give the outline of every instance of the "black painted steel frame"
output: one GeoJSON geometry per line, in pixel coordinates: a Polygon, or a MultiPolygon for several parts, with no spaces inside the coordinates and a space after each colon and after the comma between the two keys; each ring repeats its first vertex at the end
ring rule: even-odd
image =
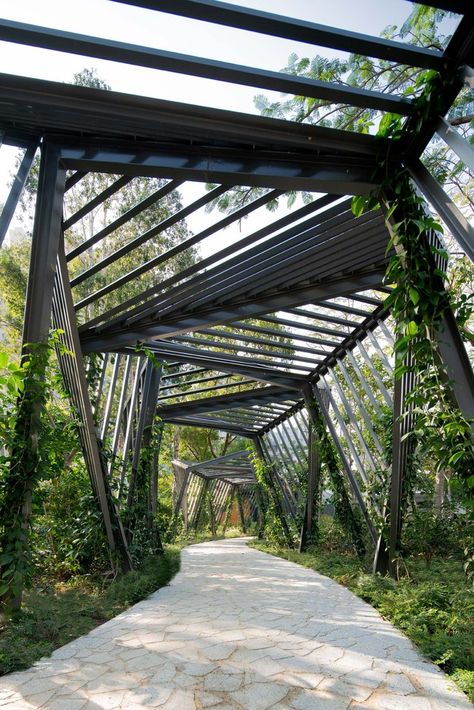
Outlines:
{"type": "MultiPolygon", "coordinates": [[[[289,544],[295,522],[302,518],[301,548],[310,542],[316,508],[320,462],[311,424],[318,406],[336,446],[351,495],[361,509],[375,544],[378,537],[361,488],[368,473],[389,468],[374,422],[386,407],[394,410],[389,556],[378,555],[379,570],[395,557],[400,533],[400,495],[409,447],[402,441],[410,417],[404,417],[404,394],[412,383],[397,381],[392,402],[392,367],[378,339],[391,343],[384,305],[387,231],[379,211],[355,219],[345,196],[370,192],[379,157],[391,155],[388,140],[338,130],[0,74],[1,131],[3,142],[26,150],[0,219],[0,244],[6,234],[38,146],[42,152],[23,343],[44,342],[52,318],[77,361],[60,356],[61,368],[81,423],[82,444],[93,486],[101,507],[110,544],[122,551],[125,566],[130,565],[126,540],[108,490],[116,460],[120,461],[119,501],[131,503],[142,449],[150,444],[150,430],[158,412],[163,423],[190,425],[230,432],[252,441],[265,469],[266,483],[289,544]],[[119,290],[281,196],[299,190],[325,194],[228,246],[130,297],[122,298],[119,290]],[[216,183],[214,189],[193,202],[69,279],[68,265],[151,206],[173,194],[185,180],[216,183]],[[237,186],[265,188],[262,195],[148,262],[140,258],[140,247],[237,186]],[[160,188],[66,254],[63,250],[63,234],[138,176],[161,179],[160,188]],[[61,199],[91,171],[120,176],[61,223],[61,199]],[[81,353],[104,353],[102,374],[96,393],[88,394],[81,353]],[[132,253],[138,266],[111,280],[106,269],[132,253]],[[135,350],[139,342],[165,366],[162,374],[135,350]],[[73,300],[78,286],[91,283],[97,273],[106,283],[73,300]],[[100,443],[107,439],[113,452],[107,467],[100,454],[100,443]],[[306,499],[299,495],[304,470],[309,473],[306,499]],[[100,422],[100,438],[93,427],[92,407],[100,422]]],[[[443,117],[412,129],[413,100],[309,79],[8,21],[0,21],[2,40],[318,98],[407,116],[404,133],[386,170],[405,165],[416,184],[472,260],[474,256],[474,231],[419,158],[435,131],[469,165],[473,150],[456,134],[452,136],[443,117]]],[[[440,100],[446,112],[462,86],[464,65],[473,64],[473,12],[455,0],[430,4],[465,14],[444,53],[212,0],[114,0],[126,4],[438,71],[443,77],[456,77],[440,100]]],[[[212,525],[226,524],[230,505],[236,497],[244,528],[258,514],[264,520],[263,497],[245,452],[198,464],[175,463],[177,485],[176,510],[182,507],[188,524],[197,527],[207,497],[212,525]]],[[[474,378],[454,320],[447,316],[438,347],[453,380],[455,399],[468,417],[474,417],[474,378]]],[[[149,509],[156,512],[158,447],[150,470],[149,509]]]]}

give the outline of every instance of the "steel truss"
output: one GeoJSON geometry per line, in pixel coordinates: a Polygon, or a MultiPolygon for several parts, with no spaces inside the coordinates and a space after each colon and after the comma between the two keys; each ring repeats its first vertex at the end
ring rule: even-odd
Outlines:
{"type": "MultiPolygon", "coordinates": [[[[0,219],[0,243],[6,234],[39,145],[41,158],[24,331],[24,346],[46,340],[51,320],[74,357],[59,355],[59,362],[80,427],[82,448],[110,544],[121,552],[125,566],[131,566],[126,547],[132,530],[123,531],[111,495],[127,510],[140,498],[151,520],[157,509],[158,456],[163,425],[178,424],[222,430],[251,441],[264,464],[265,485],[289,545],[301,525],[300,548],[308,546],[319,505],[321,459],[313,424],[321,415],[341,463],[337,474],[351,504],[359,506],[376,550],[376,568],[384,572],[396,556],[401,529],[400,500],[409,447],[404,438],[411,419],[403,401],[413,383],[408,377],[393,383],[392,337],[385,305],[388,231],[379,211],[353,217],[349,196],[369,193],[379,159],[384,155],[388,172],[404,167],[469,257],[474,258],[473,229],[423,164],[421,154],[435,131],[466,164],[472,165],[472,150],[442,117],[413,126],[414,101],[403,97],[324,83],[273,72],[9,21],[0,21],[1,40],[329,100],[407,116],[396,152],[387,140],[340,130],[0,74],[1,130],[3,142],[23,149],[24,155],[0,219]],[[158,253],[151,250],[157,239],[239,185],[261,191],[229,215],[213,218],[203,230],[158,253]],[[70,238],[79,223],[139,178],[154,180],[148,194],[80,243],[70,238]],[[185,181],[213,182],[215,186],[188,205],[176,207],[152,227],[136,232],[112,252],[109,239],[153,207],[169,204],[185,181]],[[246,230],[238,241],[176,269],[176,260],[246,216],[266,214],[265,226],[246,230]],[[91,174],[111,175],[87,202],[61,219],[63,198],[91,174]],[[265,208],[272,201],[301,190],[313,193],[313,200],[275,219],[265,208]],[[96,389],[87,387],[84,355],[92,353],[102,358],[102,371],[96,389]],[[385,499],[369,500],[363,490],[370,475],[392,482],[385,499]],[[387,457],[378,426],[386,411],[394,415],[392,457],[387,457]],[[390,539],[380,541],[369,509],[390,518],[390,539]]],[[[225,26],[363,54],[456,77],[439,101],[447,111],[462,86],[465,65],[473,65],[473,11],[454,1],[431,4],[465,14],[444,53],[212,0],[115,0],[128,4],[225,26]]],[[[244,531],[256,519],[262,532],[266,502],[246,450],[213,460],[195,464],[175,461],[175,512],[181,511],[187,527],[198,527],[206,503],[211,527],[225,526],[235,501],[244,531]]],[[[454,318],[448,315],[438,336],[440,357],[446,364],[457,404],[469,419],[474,416],[474,378],[454,318]]]]}

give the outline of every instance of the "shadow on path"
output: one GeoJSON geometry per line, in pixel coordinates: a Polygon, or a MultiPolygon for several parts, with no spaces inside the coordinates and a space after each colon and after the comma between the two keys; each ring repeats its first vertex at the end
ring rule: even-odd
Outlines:
{"type": "Polygon", "coordinates": [[[0,678],[0,710],[42,708],[49,710],[78,710],[160,708],[171,710],[201,710],[205,708],[245,710],[303,710],[363,708],[374,710],[467,710],[473,707],[437,667],[423,659],[400,632],[380,617],[376,610],[336,583],[316,572],[247,547],[245,537],[193,545],[183,550],[181,570],[170,584],[110,621],[61,648],[29,670],[0,678]]]}

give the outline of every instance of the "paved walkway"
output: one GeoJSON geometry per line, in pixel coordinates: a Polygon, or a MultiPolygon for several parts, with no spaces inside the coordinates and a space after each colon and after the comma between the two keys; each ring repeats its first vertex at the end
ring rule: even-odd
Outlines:
{"type": "Polygon", "coordinates": [[[422,660],[405,637],[379,616],[378,612],[329,579],[294,564],[247,547],[243,538],[200,544],[182,551],[182,570],[167,587],[83,637],[64,646],[29,670],[0,678],[0,709],[96,710],[108,708],[165,708],[169,710],[200,710],[207,707],[217,710],[304,710],[362,708],[377,710],[442,710],[473,707],[436,667],[422,660]]]}

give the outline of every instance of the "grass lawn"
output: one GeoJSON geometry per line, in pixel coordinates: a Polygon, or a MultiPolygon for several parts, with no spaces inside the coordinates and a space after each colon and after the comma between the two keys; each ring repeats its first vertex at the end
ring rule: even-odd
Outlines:
{"type": "Polygon", "coordinates": [[[429,568],[422,561],[410,562],[407,567],[408,575],[396,583],[392,578],[371,575],[357,557],[351,555],[316,551],[301,553],[260,541],[254,541],[249,544],[255,548],[289,560],[314,570],[335,580],[375,607],[384,617],[405,633],[425,656],[441,667],[474,702],[474,595],[468,584],[459,560],[434,558],[429,568]]]}

